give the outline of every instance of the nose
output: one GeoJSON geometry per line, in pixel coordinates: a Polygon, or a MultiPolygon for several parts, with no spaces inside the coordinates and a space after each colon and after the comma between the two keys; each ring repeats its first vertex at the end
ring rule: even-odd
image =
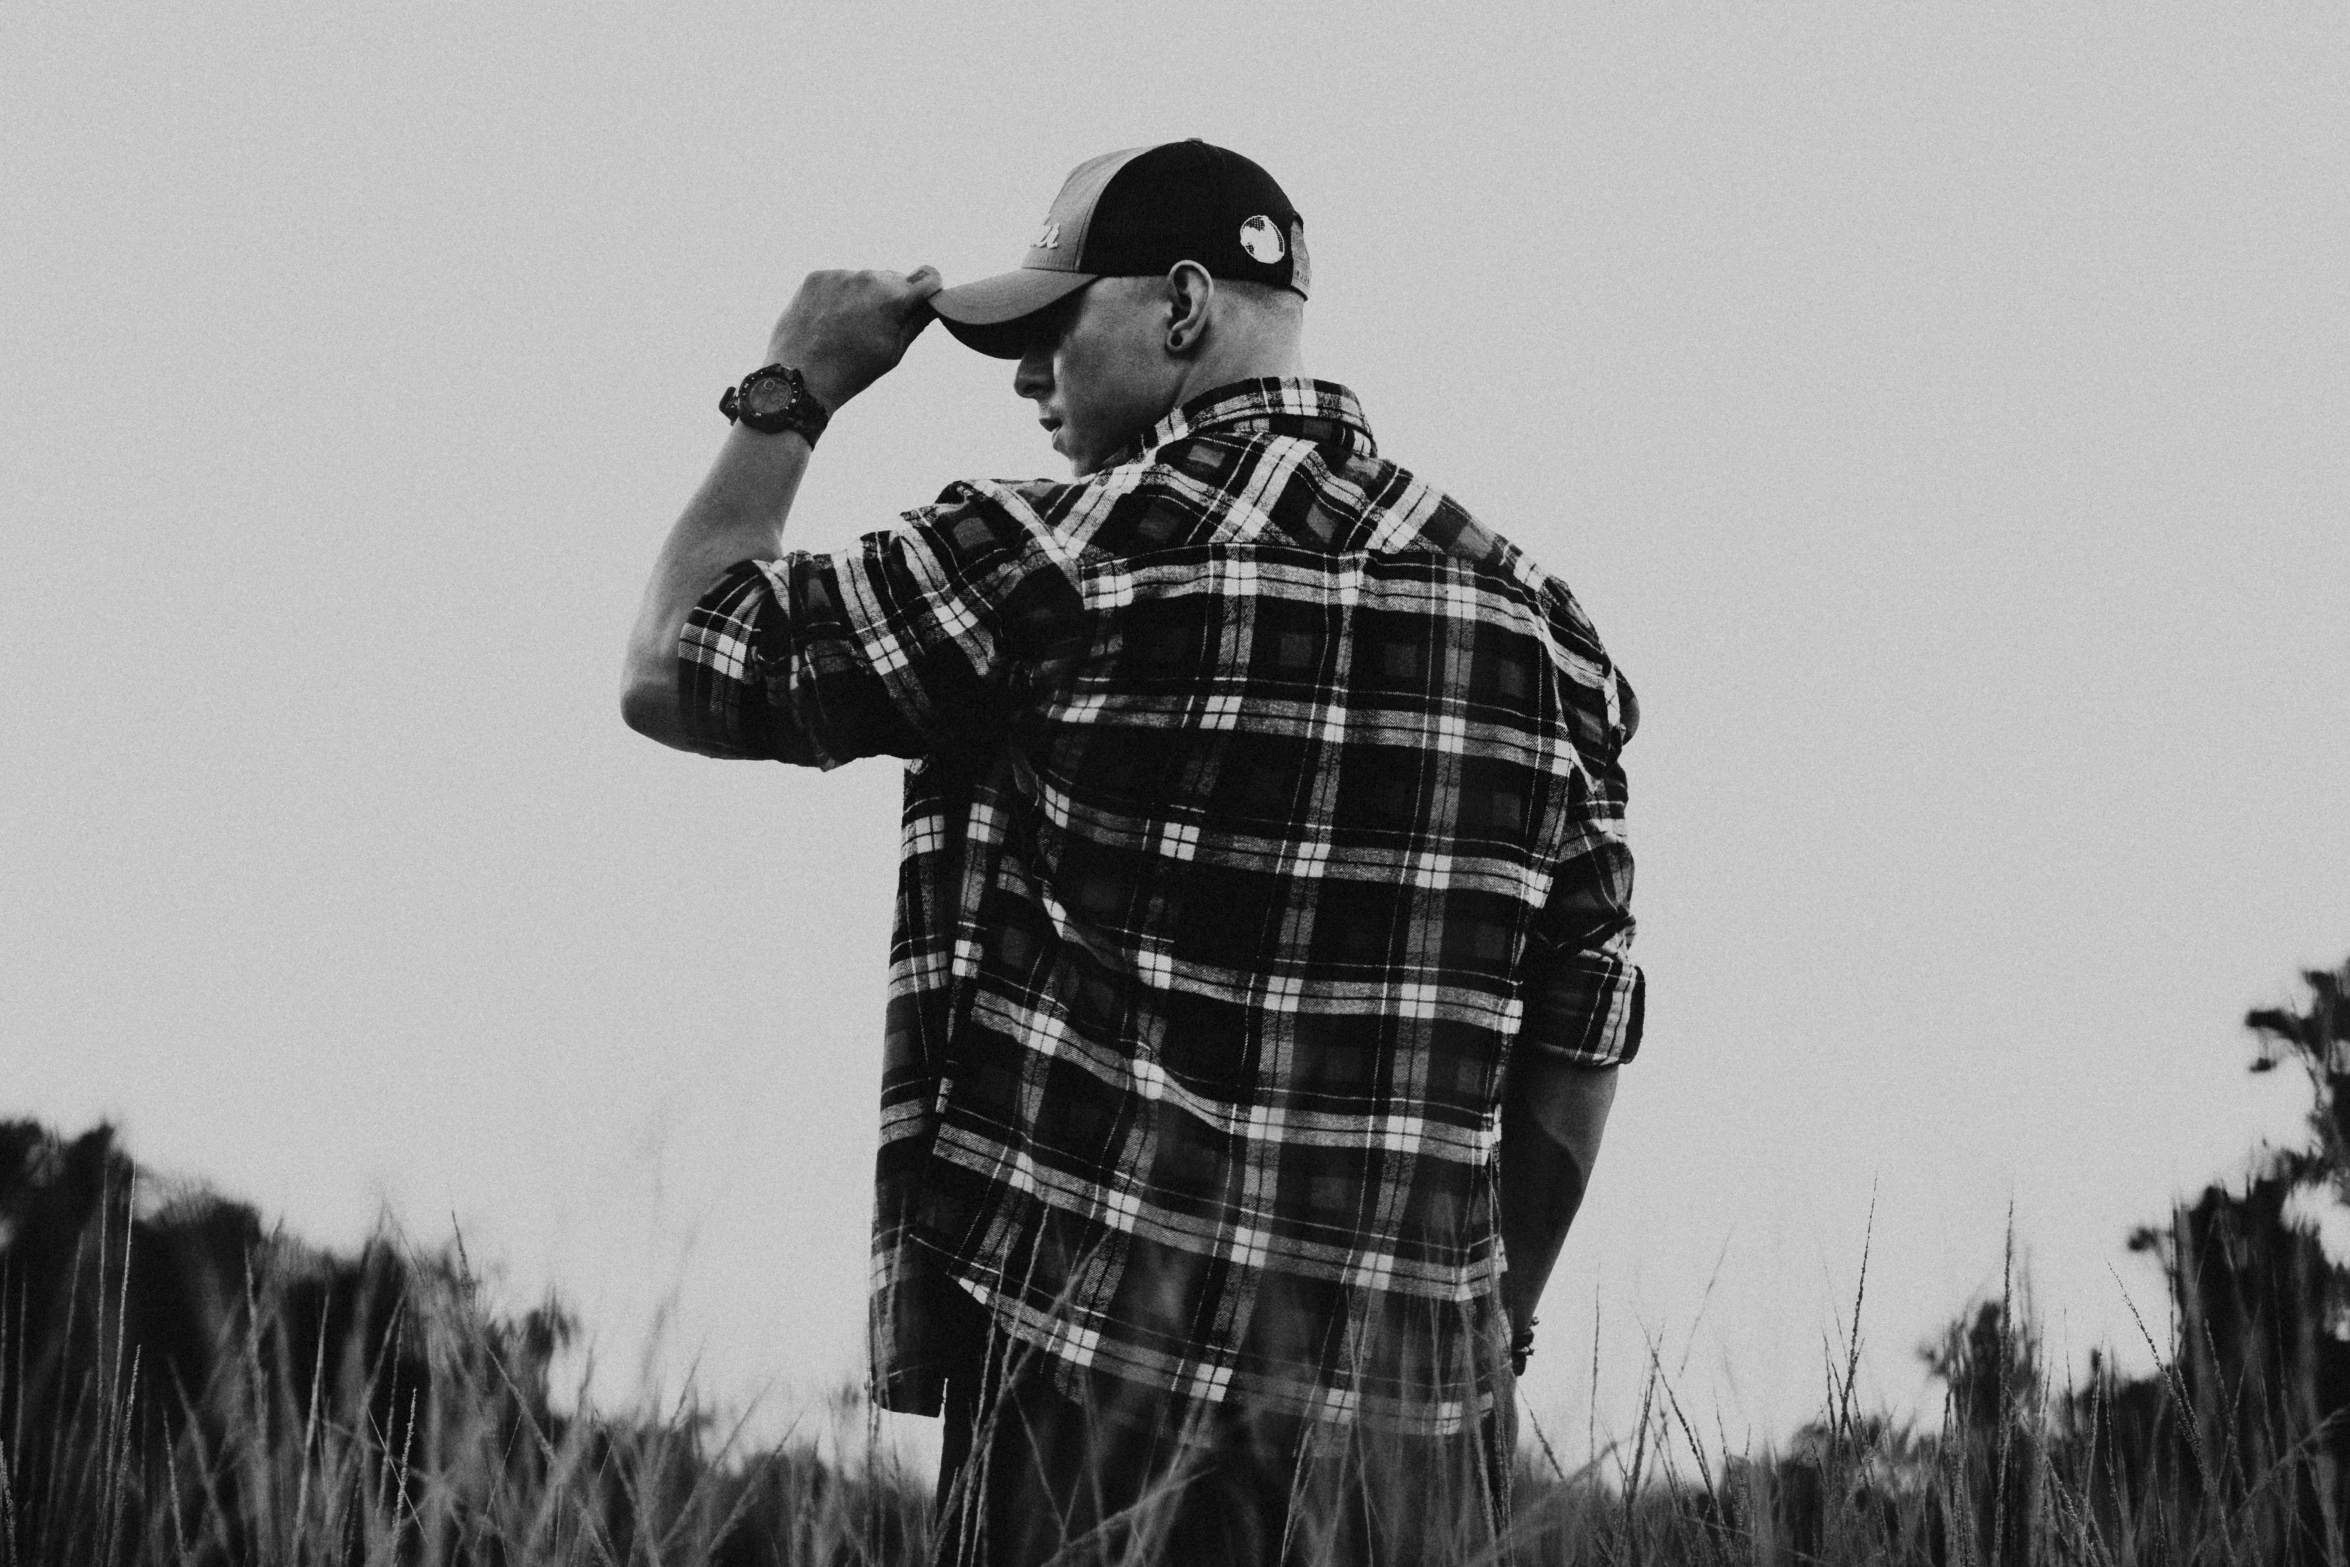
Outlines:
{"type": "Polygon", "coordinates": [[[1016,395],[1024,399],[1039,400],[1049,395],[1053,388],[1050,344],[1040,342],[1029,347],[1018,360],[1013,384],[1016,395]]]}

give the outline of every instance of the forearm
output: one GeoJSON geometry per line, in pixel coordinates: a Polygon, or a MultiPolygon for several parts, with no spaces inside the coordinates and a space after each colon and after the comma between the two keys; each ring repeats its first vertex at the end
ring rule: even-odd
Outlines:
{"type": "MultiPolygon", "coordinates": [[[[623,718],[634,730],[680,749],[700,749],[679,709],[677,662],[680,636],[695,605],[736,562],[779,556],[782,530],[810,456],[810,441],[792,429],[767,434],[737,424],[708,476],[673,527],[655,564],[626,653],[622,697],[623,718]]],[[[895,365],[931,317],[926,301],[940,284],[935,270],[924,266],[907,275],[872,271],[812,273],[805,279],[770,336],[766,361],[798,370],[807,393],[830,415],[895,365]]]]}
{"type": "Polygon", "coordinates": [[[1501,1227],[1508,1269],[1504,1285],[1505,1301],[1515,1332],[1529,1330],[1538,1302],[1585,1194],[1615,1092],[1617,1068],[1565,1064],[1522,1044],[1510,1063],[1502,1114],[1500,1172],[1501,1227]]]}
{"type": "Polygon", "coordinates": [[[629,641],[624,670],[622,707],[624,719],[633,729],[669,746],[695,749],[678,707],[677,657],[680,637],[692,608],[730,566],[747,559],[772,559],[782,552],[782,531],[811,453],[807,440],[796,432],[762,433],[738,425],[728,436],[711,471],[674,524],[656,560],[629,641]]]}

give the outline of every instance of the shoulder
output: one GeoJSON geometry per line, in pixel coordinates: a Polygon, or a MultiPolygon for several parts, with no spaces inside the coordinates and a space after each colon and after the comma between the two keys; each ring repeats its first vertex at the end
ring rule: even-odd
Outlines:
{"type": "Polygon", "coordinates": [[[1606,648],[1593,621],[1566,581],[1477,517],[1455,498],[1385,459],[1352,456],[1348,466],[1361,488],[1389,496],[1394,515],[1411,518],[1411,526],[1392,531],[1392,548],[1398,553],[1421,553],[1470,566],[1499,597],[1516,603],[1548,646],[1569,703],[1584,716],[1583,742],[1621,747],[1638,725],[1638,707],[1630,685],[1606,648]]]}

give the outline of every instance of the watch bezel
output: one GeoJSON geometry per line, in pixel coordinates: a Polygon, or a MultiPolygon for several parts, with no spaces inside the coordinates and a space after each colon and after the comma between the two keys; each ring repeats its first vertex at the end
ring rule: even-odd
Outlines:
{"type": "Polygon", "coordinates": [[[762,433],[797,431],[813,444],[828,423],[829,413],[807,387],[804,375],[795,368],[777,362],[751,372],[721,397],[721,410],[730,420],[762,433]],[[782,403],[769,409],[755,411],[751,406],[756,391],[780,383],[787,391],[782,403]]]}

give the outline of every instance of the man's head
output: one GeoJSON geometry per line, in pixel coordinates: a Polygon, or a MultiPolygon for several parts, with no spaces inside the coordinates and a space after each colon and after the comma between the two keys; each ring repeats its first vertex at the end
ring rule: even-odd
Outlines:
{"type": "Polygon", "coordinates": [[[1195,140],[1109,154],[1081,164],[1067,179],[1019,269],[933,295],[931,306],[956,337],[985,354],[1019,360],[1014,390],[1037,403],[1042,421],[1079,474],[1092,472],[1187,398],[1232,380],[1303,374],[1299,346],[1309,273],[1301,218],[1269,174],[1245,157],[1195,140]]]}
{"type": "Polygon", "coordinates": [[[1055,447],[1081,476],[1112,463],[1127,444],[1194,395],[1237,380],[1303,374],[1300,346],[1304,300],[1296,294],[1259,284],[1218,281],[1196,262],[1182,261],[1163,276],[1103,277],[1026,319],[1013,390],[1034,403],[1055,447]]]}

